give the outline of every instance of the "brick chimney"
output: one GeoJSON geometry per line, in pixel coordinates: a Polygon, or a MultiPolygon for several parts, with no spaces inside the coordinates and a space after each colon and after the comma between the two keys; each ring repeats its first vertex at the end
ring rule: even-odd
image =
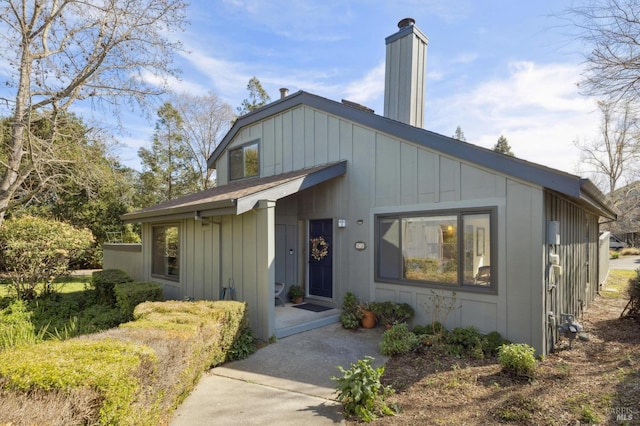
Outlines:
{"type": "Polygon", "coordinates": [[[424,109],[426,62],[426,54],[428,39],[415,25],[415,21],[411,18],[405,18],[398,23],[398,32],[386,38],[386,60],[385,81],[384,116],[420,128],[424,127],[424,109]]]}

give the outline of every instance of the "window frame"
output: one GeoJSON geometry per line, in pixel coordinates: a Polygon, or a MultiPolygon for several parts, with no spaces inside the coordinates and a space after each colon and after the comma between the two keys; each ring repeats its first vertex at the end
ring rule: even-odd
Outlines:
{"type": "Polygon", "coordinates": [[[236,147],[229,149],[227,154],[228,162],[228,172],[229,182],[233,182],[238,181],[245,179],[255,178],[260,176],[260,140],[256,139],[242,144],[236,147]],[[255,175],[246,176],[246,156],[245,149],[254,145],[256,146],[257,156],[257,171],[255,175]],[[232,165],[232,153],[236,151],[242,151],[243,165],[242,176],[233,178],[232,165]]]}
{"type": "Polygon", "coordinates": [[[497,295],[498,291],[498,260],[497,237],[498,222],[497,215],[497,206],[480,207],[453,209],[431,210],[412,211],[374,214],[374,281],[379,282],[419,287],[497,295]],[[421,217],[427,217],[456,216],[456,224],[457,228],[456,243],[458,256],[457,279],[456,283],[446,283],[435,281],[412,280],[404,278],[403,272],[404,268],[402,252],[402,232],[399,233],[398,267],[400,278],[383,277],[380,272],[381,241],[380,228],[382,220],[395,219],[401,224],[403,219],[421,217]],[[489,237],[490,265],[491,282],[489,286],[484,286],[464,283],[464,219],[465,215],[473,215],[487,214],[489,218],[489,230],[485,229],[485,238],[489,237]]]}
{"type": "MultiPolygon", "coordinates": [[[[170,281],[179,282],[181,273],[181,247],[182,243],[181,238],[181,228],[179,223],[165,223],[161,224],[153,224],[151,227],[151,237],[152,241],[151,248],[151,275],[152,277],[170,281]],[[162,274],[155,271],[156,263],[155,265],[156,257],[156,243],[154,233],[154,231],[159,228],[165,228],[165,234],[167,228],[177,228],[177,234],[178,246],[176,259],[177,259],[178,272],[177,275],[162,274]]],[[[169,267],[165,263],[164,267],[169,267]]]]}

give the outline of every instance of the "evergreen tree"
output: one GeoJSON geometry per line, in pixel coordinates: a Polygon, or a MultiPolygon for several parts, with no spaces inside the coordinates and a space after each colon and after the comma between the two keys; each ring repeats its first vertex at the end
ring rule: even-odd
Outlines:
{"type": "Polygon", "coordinates": [[[165,102],[159,110],[151,149],[140,148],[138,154],[142,161],[143,171],[140,176],[137,204],[142,207],[148,206],[189,194],[197,191],[199,176],[191,164],[192,152],[185,144],[182,134],[182,117],[170,102],[165,102]]]}
{"type": "Polygon", "coordinates": [[[498,139],[498,140],[493,149],[493,151],[497,152],[511,156],[514,156],[514,154],[511,150],[511,148],[506,138],[502,134],[498,139]]]}
{"type": "Polygon", "coordinates": [[[237,108],[239,115],[243,115],[253,111],[267,104],[271,99],[267,92],[265,91],[257,77],[253,76],[249,81],[247,85],[247,89],[249,93],[249,97],[243,100],[241,106],[237,108]]]}
{"type": "Polygon", "coordinates": [[[455,132],[452,136],[452,138],[462,141],[466,141],[466,137],[465,137],[464,133],[459,125],[458,125],[455,131],[455,132]]]}

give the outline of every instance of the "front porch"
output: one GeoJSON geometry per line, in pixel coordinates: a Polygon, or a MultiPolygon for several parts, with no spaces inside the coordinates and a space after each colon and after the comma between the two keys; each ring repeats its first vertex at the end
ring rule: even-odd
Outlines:
{"type": "Polygon", "coordinates": [[[284,307],[279,303],[275,308],[275,338],[281,338],[306,331],[325,326],[330,324],[339,322],[341,310],[333,308],[322,312],[314,312],[294,307],[293,303],[287,303],[284,307]]]}

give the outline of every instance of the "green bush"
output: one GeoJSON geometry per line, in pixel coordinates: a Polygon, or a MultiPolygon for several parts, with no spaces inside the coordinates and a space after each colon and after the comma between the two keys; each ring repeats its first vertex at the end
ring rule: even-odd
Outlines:
{"type": "Polygon", "coordinates": [[[133,404],[141,390],[140,378],[153,373],[153,367],[157,361],[153,352],[148,348],[139,345],[111,340],[94,341],[79,339],[61,342],[53,341],[14,349],[10,351],[0,352],[0,378],[4,379],[6,389],[21,392],[31,392],[35,390],[52,391],[58,390],[63,391],[84,387],[96,389],[103,397],[102,406],[100,410],[100,424],[121,424],[120,419],[135,416],[133,404]]]}
{"type": "Polygon", "coordinates": [[[93,241],[93,237],[90,231],[85,229],[80,230],[61,222],[28,216],[14,219],[6,220],[0,228],[0,254],[2,263],[11,281],[11,285],[17,296],[22,299],[32,299],[41,294],[53,292],[55,289],[53,283],[56,278],[68,273],[70,261],[82,256],[85,251],[89,249],[93,241]]]}
{"type": "Polygon", "coordinates": [[[114,287],[115,285],[134,281],[123,271],[118,269],[109,269],[105,270],[92,272],[92,279],[91,283],[96,292],[98,302],[108,304],[115,306],[116,299],[114,291],[114,287]]]}
{"type": "Polygon", "coordinates": [[[534,378],[536,365],[535,349],[526,344],[507,344],[501,346],[498,351],[498,357],[499,361],[502,366],[504,371],[516,376],[530,378],[534,378]]]}
{"type": "Polygon", "coordinates": [[[442,324],[438,322],[434,322],[425,326],[418,325],[413,328],[412,333],[419,335],[433,335],[446,333],[446,329],[442,324]]]}
{"type": "Polygon", "coordinates": [[[628,310],[628,315],[632,316],[636,316],[640,315],[640,268],[635,270],[636,275],[628,280],[628,285],[626,290],[629,298],[629,302],[623,313],[628,310]]]}
{"type": "Polygon", "coordinates": [[[399,303],[388,301],[383,302],[371,302],[371,309],[374,313],[378,321],[385,325],[391,326],[403,322],[405,322],[412,318],[415,314],[414,310],[408,303],[399,303]]]}
{"type": "Polygon", "coordinates": [[[492,331],[486,335],[484,339],[482,344],[484,353],[488,356],[493,356],[497,355],[500,346],[511,343],[507,340],[503,339],[500,333],[496,331],[492,331]]]}
{"type": "Polygon", "coordinates": [[[360,321],[363,315],[357,303],[355,295],[351,292],[347,292],[344,297],[342,307],[342,312],[340,318],[341,323],[343,328],[348,329],[357,329],[360,325],[360,321]]]}
{"type": "Polygon", "coordinates": [[[31,320],[32,314],[27,308],[26,303],[21,300],[17,300],[4,309],[0,310],[0,352],[15,347],[34,344],[42,341],[44,332],[37,332],[31,320]]]}
{"type": "Polygon", "coordinates": [[[416,349],[420,346],[421,342],[420,337],[410,331],[409,331],[407,323],[401,323],[393,326],[388,330],[385,331],[382,336],[382,341],[380,344],[381,353],[386,356],[390,356],[404,354],[416,349]]]}
{"type": "Polygon", "coordinates": [[[468,355],[473,358],[482,359],[484,355],[483,348],[483,343],[484,337],[474,326],[472,326],[454,328],[447,336],[447,342],[449,345],[449,352],[453,355],[457,356],[468,355]]]}
{"type": "Polygon", "coordinates": [[[345,415],[350,416],[355,415],[363,421],[369,422],[381,415],[394,415],[394,411],[385,403],[385,398],[394,392],[391,388],[382,385],[380,379],[384,372],[384,367],[374,368],[371,365],[374,358],[367,356],[362,360],[358,360],[356,364],[352,363],[350,369],[346,370],[341,366],[337,367],[343,377],[331,377],[331,379],[337,382],[337,400],[343,404],[345,415]]]}
{"type": "Polygon", "coordinates": [[[162,287],[158,283],[128,282],[126,283],[119,283],[114,286],[114,291],[117,305],[125,319],[129,320],[133,319],[134,308],[139,304],[148,301],[162,301],[163,299],[162,287]]]}
{"type": "Polygon", "coordinates": [[[257,334],[247,326],[244,329],[240,331],[227,353],[227,361],[243,360],[256,351],[257,334]]]}
{"type": "Polygon", "coordinates": [[[1,413],[3,421],[14,424],[61,424],[63,414],[53,411],[46,413],[52,417],[44,421],[36,412],[42,401],[54,398],[64,407],[70,407],[64,418],[67,424],[98,424],[149,425],[164,424],[178,405],[195,385],[202,372],[211,367],[223,363],[229,356],[228,352],[248,335],[247,303],[232,301],[210,301],[188,302],[144,302],[134,309],[135,320],[104,332],[65,341],[51,341],[0,352],[0,380],[3,392],[28,395],[26,405],[19,410],[1,413]]]}

